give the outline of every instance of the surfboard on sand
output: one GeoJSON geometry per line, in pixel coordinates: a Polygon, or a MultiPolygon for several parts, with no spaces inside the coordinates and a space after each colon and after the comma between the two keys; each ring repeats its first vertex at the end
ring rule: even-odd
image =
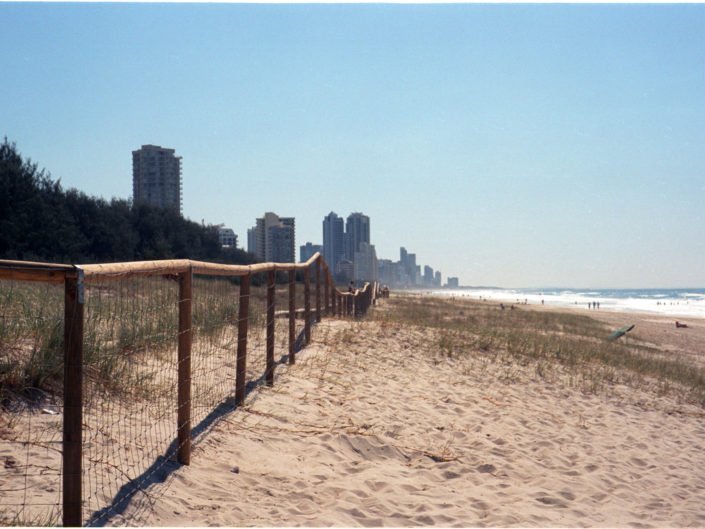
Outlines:
{"type": "Polygon", "coordinates": [[[628,325],[620,328],[615,331],[608,336],[608,340],[612,341],[617,339],[624,335],[633,329],[635,325],[633,323],[632,325],[628,325]]]}

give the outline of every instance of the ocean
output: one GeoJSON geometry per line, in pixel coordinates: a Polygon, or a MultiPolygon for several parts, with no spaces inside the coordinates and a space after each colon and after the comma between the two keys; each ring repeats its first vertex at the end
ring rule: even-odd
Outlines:
{"type": "Polygon", "coordinates": [[[566,307],[583,307],[587,312],[591,303],[599,303],[599,310],[614,311],[631,311],[683,317],[705,318],[705,288],[677,289],[561,289],[555,288],[537,289],[463,288],[461,289],[443,289],[433,290],[434,294],[446,296],[467,297],[475,299],[485,299],[499,302],[514,303],[544,304],[549,306],[566,307]]]}

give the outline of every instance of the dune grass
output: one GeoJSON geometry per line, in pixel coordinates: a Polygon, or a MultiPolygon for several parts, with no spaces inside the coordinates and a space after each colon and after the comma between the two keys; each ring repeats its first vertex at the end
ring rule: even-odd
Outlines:
{"type": "MultiPolygon", "coordinates": [[[[175,355],[178,338],[178,286],[175,281],[157,277],[95,283],[87,286],[85,295],[83,356],[85,377],[94,389],[117,396],[148,398],[160,369],[175,368],[175,355]],[[153,367],[144,369],[146,362],[153,367]]],[[[7,408],[20,402],[27,403],[61,396],[63,391],[63,339],[64,297],[63,286],[24,282],[0,281],[0,403],[7,408]]],[[[220,339],[226,329],[238,329],[239,286],[231,281],[198,276],[194,279],[192,313],[194,339],[203,344],[220,339]]],[[[253,329],[264,327],[266,294],[264,285],[252,288],[248,323],[253,329]]]]}
{"type": "Polygon", "coordinates": [[[683,401],[705,407],[705,371],[678,357],[667,357],[659,350],[641,343],[631,337],[624,340],[608,341],[607,337],[612,329],[605,324],[588,316],[566,312],[529,310],[519,308],[502,310],[498,304],[461,299],[446,299],[427,296],[395,295],[379,309],[370,312],[368,318],[378,321],[384,326],[411,325],[436,330],[435,352],[448,357],[466,357],[479,355],[533,366],[537,376],[550,381],[560,373],[567,375],[571,383],[587,391],[599,393],[611,385],[620,384],[651,390],[659,394],[673,394],[683,401]]]}

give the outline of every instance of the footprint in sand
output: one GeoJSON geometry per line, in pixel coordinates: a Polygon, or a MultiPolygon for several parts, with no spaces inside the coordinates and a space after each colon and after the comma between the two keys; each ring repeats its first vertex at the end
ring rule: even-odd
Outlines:
{"type": "Polygon", "coordinates": [[[552,506],[564,508],[568,505],[560,499],[549,496],[540,496],[535,499],[541,503],[548,506],[552,506]]]}
{"type": "Polygon", "coordinates": [[[484,464],[477,467],[477,471],[481,473],[492,473],[496,472],[496,468],[494,465],[490,464],[484,464]]]}
{"type": "Polygon", "coordinates": [[[647,463],[643,460],[639,458],[634,457],[629,461],[633,464],[642,467],[646,467],[647,465],[647,463]]]}

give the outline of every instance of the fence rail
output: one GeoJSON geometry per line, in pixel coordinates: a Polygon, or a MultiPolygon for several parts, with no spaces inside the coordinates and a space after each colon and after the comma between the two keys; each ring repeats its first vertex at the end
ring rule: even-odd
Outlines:
{"type": "MultiPolygon", "coordinates": [[[[60,501],[48,502],[57,518],[16,516],[0,522],[61,522],[67,527],[99,522],[119,496],[125,502],[124,488],[139,473],[146,477],[170,457],[185,465],[190,463],[194,424],[202,425],[222,403],[231,398],[237,406],[245,400],[247,385],[259,377],[266,385],[273,385],[278,335],[283,362],[296,362],[297,338],[305,345],[311,341],[311,325],[326,316],[356,317],[364,314],[374,302],[378,286],[368,283],[352,293],[337,289],[325,259],[318,253],[303,263],[264,263],[246,266],[179,260],[83,265],[66,265],[0,260],[0,287],[28,282],[52,285],[52,292],[39,292],[37,305],[27,304],[21,296],[8,294],[0,300],[0,376],[22,357],[28,358],[27,371],[37,355],[49,363],[57,361],[46,352],[57,339],[31,342],[18,329],[34,318],[32,311],[47,310],[52,327],[63,326],[55,376],[63,401],[55,405],[61,416],[61,440],[54,436],[38,444],[29,432],[46,429],[44,417],[36,418],[36,409],[23,408],[12,412],[26,415],[29,426],[24,430],[8,420],[7,431],[19,430],[14,442],[27,445],[23,491],[17,486],[20,464],[10,455],[5,455],[6,476],[0,475],[0,493],[14,491],[16,512],[31,504],[34,491],[28,491],[33,457],[28,447],[37,444],[61,453],[61,461],[43,459],[44,469],[58,465],[60,501]],[[63,313],[52,306],[63,296],[63,313]],[[303,278],[303,300],[297,288],[298,278],[303,278]],[[277,298],[288,298],[277,312],[277,298]],[[265,353],[248,357],[248,348],[265,353]],[[55,290],[63,285],[62,296],[55,290]],[[254,278],[264,285],[255,286],[254,278]]],[[[43,485],[54,495],[57,487],[43,485]]]]}

